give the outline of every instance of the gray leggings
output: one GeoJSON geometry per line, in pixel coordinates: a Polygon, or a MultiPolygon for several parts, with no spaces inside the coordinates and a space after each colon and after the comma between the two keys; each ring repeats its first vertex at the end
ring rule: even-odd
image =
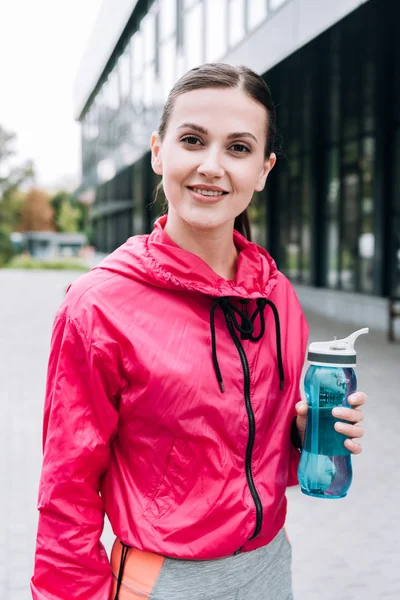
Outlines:
{"type": "Polygon", "coordinates": [[[282,529],[271,543],[259,549],[223,559],[207,561],[197,561],[179,560],[167,558],[164,563],[153,589],[149,596],[150,600],[293,600],[291,570],[291,546],[282,529]]]}

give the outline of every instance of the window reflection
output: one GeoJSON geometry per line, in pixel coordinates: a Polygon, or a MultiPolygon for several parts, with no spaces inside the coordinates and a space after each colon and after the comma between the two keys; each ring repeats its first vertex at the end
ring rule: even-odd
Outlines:
{"type": "Polygon", "coordinates": [[[165,101],[175,81],[176,50],[176,40],[174,36],[172,39],[162,45],[160,49],[160,67],[161,71],[160,74],[162,81],[162,92],[163,100],[165,101]]]}
{"type": "Polygon", "coordinates": [[[267,14],[267,5],[266,0],[248,0],[248,26],[250,30],[256,27],[266,18],[267,14]]]}
{"type": "Polygon", "coordinates": [[[326,278],[325,285],[331,288],[336,288],[338,284],[338,263],[339,241],[339,206],[340,184],[339,161],[339,150],[335,148],[330,151],[327,159],[328,163],[327,178],[327,220],[326,253],[326,261],[325,274],[326,278]]]}
{"type": "Polygon", "coordinates": [[[271,10],[275,10],[277,9],[287,1],[288,0],[269,0],[269,7],[271,10]]]}
{"type": "Polygon", "coordinates": [[[177,0],[160,0],[160,10],[159,14],[160,32],[160,39],[163,41],[173,33],[174,33],[176,29],[177,9],[177,0]]]}
{"type": "Polygon", "coordinates": [[[374,138],[370,137],[363,140],[361,165],[362,173],[361,225],[361,230],[358,247],[358,252],[360,259],[360,289],[368,294],[373,292],[373,261],[375,250],[374,223],[374,209],[373,190],[374,170],[375,148],[375,142],[374,138]]]}
{"type": "Polygon", "coordinates": [[[156,20],[154,12],[150,12],[142,19],[141,26],[141,30],[143,33],[144,53],[144,57],[145,63],[149,63],[155,59],[156,49],[156,20]]]}
{"type": "Polygon", "coordinates": [[[154,63],[147,66],[144,73],[143,86],[143,106],[145,110],[151,110],[154,105],[154,97],[155,75],[155,69],[154,63]]]}
{"type": "Polygon", "coordinates": [[[206,61],[210,62],[220,59],[225,53],[227,48],[226,33],[227,5],[226,0],[219,0],[219,2],[215,2],[215,0],[206,0],[205,11],[206,9],[206,61]]]}
{"type": "Polygon", "coordinates": [[[124,52],[119,61],[120,83],[121,93],[121,97],[125,99],[130,95],[131,87],[131,76],[130,53],[130,46],[127,46],[124,52]]]}
{"type": "Polygon", "coordinates": [[[355,272],[355,265],[358,252],[357,226],[358,214],[358,201],[360,185],[360,179],[357,165],[353,165],[346,168],[342,182],[343,188],[343,207],[341,216],[342,222],[340,257],[340,281],[342,289],[352,291],[356,289],[355,272]]]}
{"type": "Polygon", "coordinates": [[[133,78],[138,78],[141,74],[143,70],[144,62],[143,36],[142,31],[138,31],[132,36],[131,45],[131,56],[132,72],[133,78]]]}
{"type": "Polygon", "coordinates": [[[301,279],[303,283],[311,283],[311,216],[312,212],[311,197],[311,159],[309,155],[305,155],[303,161],[302,201],[301,228],[301,250],[302,254],[301,261],[301,279]]]}
{"type": "Polygon", "coordinates": [[[243,39],[245,32],[245,0],[230,0],[229,7],[229,45],[233,46],[243,39]]]}
{"type": "Polygon", "coordinates": [[[193,6],[190,10],[185,13],[184,22],[184,39],[185,53],[187,61],[187,68],[188,70],[203,63],[203,29],[202,25],[203,21],[203,4],[200,3],[193,6]]]}

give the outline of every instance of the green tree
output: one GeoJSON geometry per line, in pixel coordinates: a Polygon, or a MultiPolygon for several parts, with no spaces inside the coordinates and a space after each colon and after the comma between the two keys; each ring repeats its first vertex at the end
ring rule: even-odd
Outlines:
{"type": "Polygon", "coordinates": [[[65,232],[83,231],[86,223],[86,213],[87,207],[80,203],[73,194],[61,190],[52,197],[51,203],[55,212],[55,221],[57,225],[58,231],[65,232]],[[65,219],[67,222],[67,228],[65,228],[65,219]],[[71,230],[73,221],[75,224],[71,230]]]}
{"type": "Polygon", "coordinates": [[[4,226],[0,225],[0,267],[4,266],[10,259],[13,254],[13,250],[9,232],[4,226]]]}
{"type": "Polygon", "coordinates": [[[34,180],[34,169],[32,161],[28,161],[21,165],[15,165],[13,161],[15,154],[14,148],[16,137],[14,133],[8,131],[0,125],[0,264],[5,264],[12,254],[12,246],[10,240],[10,233],[14,230],[18,230],[21,217],[21,211],[24,200],[24,195],[20,190],[21,186],[27,182],[34,180]]]}
{"type": "Polygon", "coordinates": [[[81,218],[81,212],[78,207],[73,205],[69,200],[64,200],[61,205],[56,223],[59,231],[61,232],[72,233],[79,231],[79,227],[81,218]]]}

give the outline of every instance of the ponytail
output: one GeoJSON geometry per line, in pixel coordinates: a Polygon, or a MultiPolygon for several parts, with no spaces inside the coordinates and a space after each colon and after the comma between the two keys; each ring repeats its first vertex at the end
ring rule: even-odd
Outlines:
{"type": "Polygon", "coordinates": [[[251,230],[249,217],[248,210],[246,209],[235,218],[234,225],[234,229],[244,236],[247,240],[251,241],[251,230]]]}

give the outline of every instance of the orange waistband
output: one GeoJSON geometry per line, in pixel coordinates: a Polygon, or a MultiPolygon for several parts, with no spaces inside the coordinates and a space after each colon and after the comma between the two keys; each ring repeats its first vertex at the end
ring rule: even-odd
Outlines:
{"type": "MultiPolygon", "coordinates": [[[[148,599],[150,594],[153,590],[157,579],[161,571],[165,558],[156,554],[139,550],[129,547],[124,568],[121,587],[119,593],[118,600],[144,600],[148,599]]],[[[114,600],[116,593],[118,576],[120,568],[121,556],[123,548],[118,538],[115,539],[111,554],[111,566],[113,574],[113,583],[112,592],[110,600],[114,600]]]]}

